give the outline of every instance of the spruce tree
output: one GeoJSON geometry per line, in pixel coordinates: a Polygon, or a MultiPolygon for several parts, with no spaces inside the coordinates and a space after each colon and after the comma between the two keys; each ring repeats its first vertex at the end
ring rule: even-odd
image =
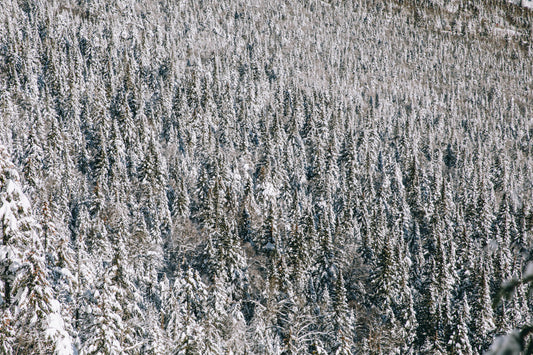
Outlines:
{"type": "Polygon", "coordinates": [[[49,281],[44,249],[40,233],[41,227],[33,216],[30,202],[23,192],[19,176],[5,147],[0,145],[0,196],[2,204],[0,208],[0,218],[2,226],[2,242],[0,246],[1,284],[1,307],[3,315],[0,334],[4,343],[3,347],[6,352],[23,353],[50,353],[58,351],[72,352],[70,335],[66,331],[60,308],[60,304],[55,298],[55,293],[49,281]]]}

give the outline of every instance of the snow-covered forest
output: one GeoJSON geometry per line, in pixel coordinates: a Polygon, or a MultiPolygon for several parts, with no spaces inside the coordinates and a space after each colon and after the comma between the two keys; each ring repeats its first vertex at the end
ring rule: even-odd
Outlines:
{"type": "Polygon", "coordinates": [[[496,338],[533,323],[533,303],[528,282],[514,282],[512,296],[498,300],[501,285],[522,278],[533,254],[533,10],[501,0],[310,0],[284,1],[262,0],[2,0],[0,14],[0,354],[477,354],[487,351],[496,338]]]}

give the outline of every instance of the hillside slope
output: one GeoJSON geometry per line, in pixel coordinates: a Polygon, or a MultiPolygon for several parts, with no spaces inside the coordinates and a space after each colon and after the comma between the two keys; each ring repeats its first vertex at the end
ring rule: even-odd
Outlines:
{"type": "MultiPolygon", "coordinates": [[[[532,259],[533,197],[533,10],[502,1],[407,0],[387,1],[187,1],[93,0],[75,1],[7,0],[0,10],[0,140],[11,154],[38,225],[35,253],[41,259],[45,284],[51,289],[55,317],[61,318],[61,353],[68,353],[63,344],[72,343],[72,353],[184,354],[415,353],[483,353],[496,337],[531,321],[533,305],[523,284],[512,298],[494,307],[493,300],[503,282],[519,276],[532,259]]],[[[24,326],[3,320],[0,330],[12,352],[56,346],[44,326],[25,337],[24,326]]],[[[10,298],[10,268],[0,268],[0,308],[4,314],[17,307],[10,298]]],[[[3,219],[1,247],[7,246],[6,223],[3,219]]],[[[3,190],[9,177],[2,173],[0,186],[3,190]]]]}

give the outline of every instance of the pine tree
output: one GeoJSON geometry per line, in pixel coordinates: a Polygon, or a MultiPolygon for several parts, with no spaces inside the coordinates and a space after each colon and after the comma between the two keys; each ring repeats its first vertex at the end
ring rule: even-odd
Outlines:
{"type": "Polygon", "coordinates": [[[518,233],[514,220],[511,214],[511,210],[508,197],[506,193],[503,197],[498,214],[494,229],[495,241],[498,244],[495,258],[494,259],[494,277],[497,284],[500,284],[508,280],[511,276],[511,269],[513,261],[511,253],[511,242],[518,233]]]}
{"type": "Polygon", "coordinates": [[[235,226],[231,224],[230,220],[223,218],[220,224],[220,229],[217,243],[218,245],[218,256],[221,268],[217,271],[223,278],[227,282],[227,286],[230,287],[229,291],[233,300],[237,301],[243,299],[245,284],[247,280],[246,269],[246,262],[244,254],[240,244],[235,226]]]}
{"type": "Polygon", "coordinates": [[[481,177],[477,187],[477,198],[475,210],[474,236],[479,244],[484,248],[488,243],[491,232],[494,216],[492,212],[493,208],[492,203],[494,198],[491,184],[483,177],[481,177]]]}
{"type": "Polygon", "coordinates": [[[340,272],[335,283],[335,290],[333,304],[334,315],[333,318],[333,325],[335,337],[335,342],[333,348],[334,353],[340,355],[345,355],[352,354],[352,350],[354,346],[353,340],[355,333],[354,325],[355,321],[352,311],[348,307],[346,295],[346,290],[344,284],[344,277],[340,272]]]}
{"type": "Polygon", "coordinates": [[[296,289],[297,290],[303,288],[302,284],[305,278],[306,272],[308,270],[309,256],[309,252],[305,236],[300,225],[302,222],[302,217],[300,217],[299,209],[296,209],[295,214],[292,218],[292,224],[287,247],[288,249],[288,257],[291,268],[291,280],[296,289]]]}
{"type": "Polygon", "coordinates": [[[397,296],[400,291],[397,284],[399,271],[399,265],[395,253],[395,245],[397,241],[393,236],[388,233],[382,231],[376,238],[384,238],[379,242],[375,242],[382,245],[372,277],[372,294],[371,296],[372,306],[377,317],[377,327],[385,338],[389,339],[388,343],[382,345],[384,350],[393,353],[399,352],[398,344],[399,340],[395,337],[400,336],[399,331],[399,325],[396,313],[396,309],[398,305],[396,300],[397,296]]]}
{"type": "Polygon", "coordinates": [[[202,318],[201,323],[204,330],[204,334],[201,342],[200,352],[206,354],[217,354],[226,351],[229,344],[226,342],[230,336],[239,336],[236,334],[232,334],[232,317],[230,311],[233,306],[223,278],[216,276],[211,285],[207,287],[208,291],[205,303],[205,316],[202,318]]]}
{"type": "Polygon", "coordinates": [[[468,325],[470,321],[470,308],[467,300],[466,295],[463,295],[461,302],[458,306],[455,307],[454,314],[454,329],[452,333],[451,338],[448,344],[448,348],[451,353],[465,355],[470,355],[474,353],[473,349],[470,343],[469,336],[469,329],[468,325]]]}
{"type": "Polygon", "coordinates": [[[123,341],[123,335],[127,330],[122,318],[122,307],[118,299],[120,291],[113,279],[117,269],[113,266],[110,270],[104,271],[102,275],[97,282],[90,298],[90,304],[87,305],[82,316],[83,321],[80,330],[83,339],[80,349],[80,353],[85,354],[110,354],[121,353],[125,351],[125,344],[123,341]]]}
{"type": "Polygon", "coordinates": [[[5,343],[4,350],[9,351],[27,353],[31,352],[50,353],[61,350],[71,353],[71,338],[65,330],[59,302],[55,298],[54,292],[49,282],[45,260],[44,248],[39,237],[40,227],[32,215],[31,204],[23,192],[19,176],[12,163],[5,147],[0,146],[0,196],[2,205],[0,209],[0,218],[2,225],[2,242],[0,246],[1,284],[1,307],[3,315],[0,333],[5,343]]]}
{"type": "Polygon", "coordinates": [[[475,338],[474,345],[478,351],[485,351],[489,343],[490,338],[494,331],[495,326],[494,322],[494,318],[490,288],[490,277],[488,263],[489,263],[488,256],[484,254],[484,258],[479,261],[478,270],[476,277],[475,292],[475,297],[472,306],[472,330],[475,338]]]}
{"type": "Polygon", "coordinates": [[[41,171],[44,158],[44,153],[42,147],[41,119],[38,119],[35,126],[32,126],[29,133],[26,151],[25,151],[23,172],[25,180],[29,186],[37,190],[41,187],[42,181],[41,171]]]}
{"type": "Polygon", "coordinates": [[[207,296],[206,286],[200,281],[198,273],[193,270],[189,269],[177,278],[166,302],[165,307],[167,319],[165,326],[170,342],[169,350],[174,353],[179,354],[195,354],[201,352],[202,346],[202,339],[205,335],[201,321],[206,315],[205,304],[207,296]]]}
{"type": "Polygon", "coordinates": [[[247,339],[249,339],[249,348],[252,353],[265,353],[277,355],[282,354],[282,351],[279,338],[276,333],[274,327],[270,326],[270,314],[266,308],[261,305],[256,307],[257,309],[256,314],[247,330],[247,339]]]}

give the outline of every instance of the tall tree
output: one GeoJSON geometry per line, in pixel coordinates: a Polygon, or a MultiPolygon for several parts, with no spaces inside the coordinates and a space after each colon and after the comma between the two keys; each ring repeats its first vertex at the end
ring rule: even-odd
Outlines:
{"type": "Polygon", "coordinates": [[[0,306],[3,314],[0,334],[4,343],[3,348],[10,353],[29,353],[34,352],[43,353],[61,351],[72,352],[70,335],[65,331],[59,303],[55,298],[54,292],[48,279],[48,271],[46,266],[44,249],[40,236],[41,227],[32,215],[31,204],[23,192],[18,173],[10,160],[9,154],[4,146],[0,146],[0,196],[1,200],[0,215],[2,235],[2,240],[0,246],[0,264],[2,268],[0,281],[1,289],[0,298],[1,302],[0,306]]]}

